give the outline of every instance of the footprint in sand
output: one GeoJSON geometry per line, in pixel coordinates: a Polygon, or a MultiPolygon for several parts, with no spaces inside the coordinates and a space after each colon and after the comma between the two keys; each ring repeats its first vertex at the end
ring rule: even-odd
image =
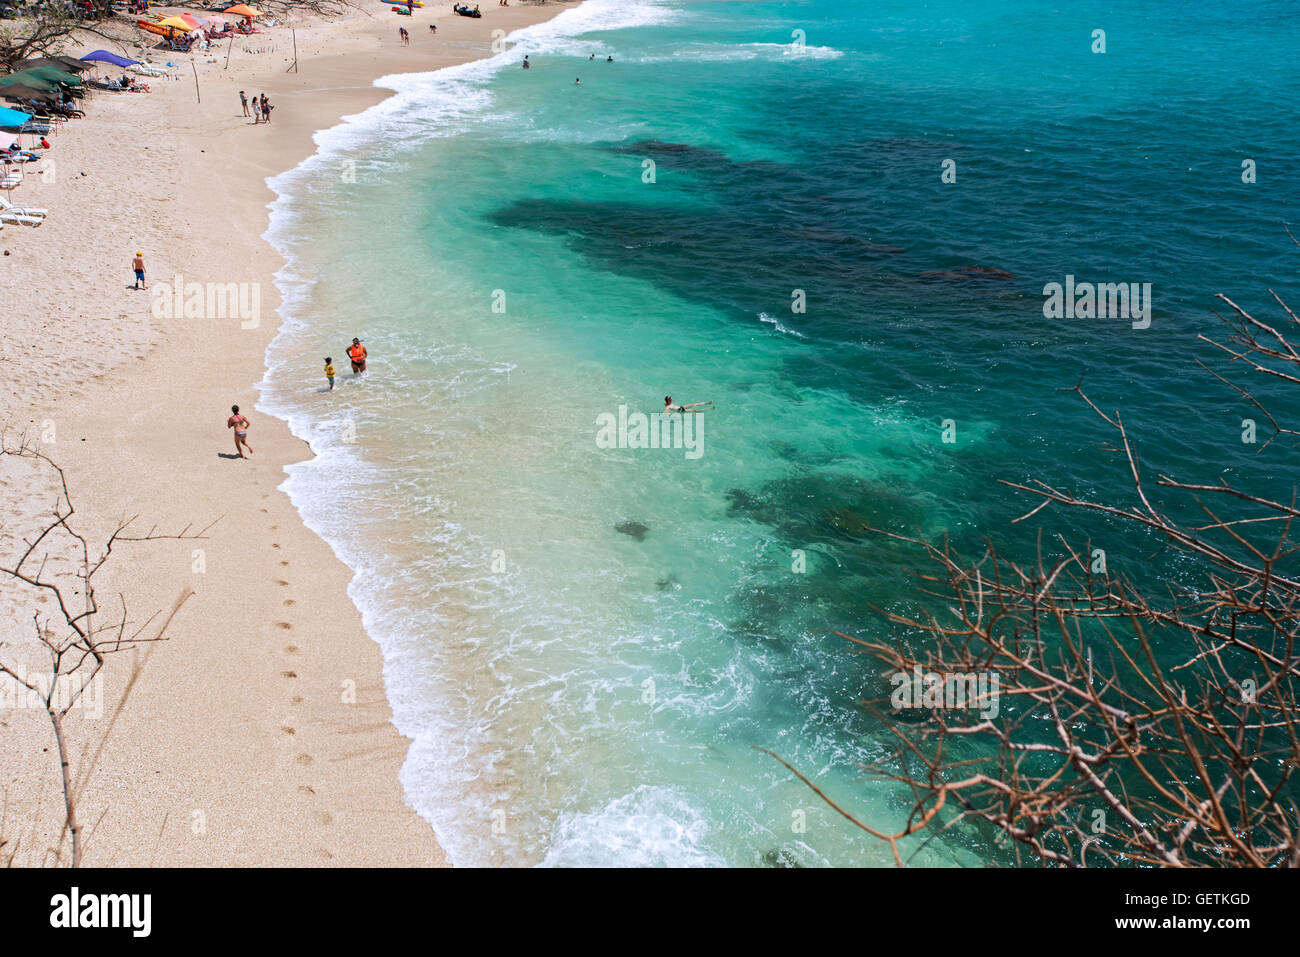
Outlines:
{"type": "Polygon", "coordinates": [[[299,650],[298,646],[294,645],[289,645],[285,647],[285,652],[290,654],[298,652],[299,650]]]}
{"type": "Polygon", "coordinates": [[[282,568],[289,565],[289,562],[286,560],[281,560],[280,564],[282,568]]]}
{"type": "Polygon", "coordinates": [[[283,602],[283,606],[291,606],[295,605],[295,600],[292,599],[288,599],[283,602]]]}
{"type": "Polygon", "coordinates": [[[273,543],[272,546],[273,548],[277,549],[281,548],[280,544],[276,543],[273,543]]]}
{"type": "Polygon", "coordinates": [[[281,730],[288,735],[295,735],[296,733],[295,729],[291,727],[286,726],[282,726],[281,730]]]}
{"type": "Polygon", "coordinates": [[[313,795],[316,793],[313,788],[307,785],[300,785],[298,789],[300,792],[304,792],[313,795]]]}
{"type": "Polygon", "coordinates": [[[309,755],[304,753],[299,755],[296,760],[297,763],[301,765],[309,765],[313,763],[314,759],[309,755]]]}
{"type": "Polygon", "coordinates": [[[318,824],[322,826],[327,826],[332,824],[332,815],[324,811],[319,811],[315,813],[315,818],[318,824]]]}
{"type": "Polygon", "coordinates": [[[259,510],[263,513],[267,513],[270,511],[266,508],[262,508],[259,510]]]}
{"type": "Polygon", "coordinates": [[[294,696],[291,700],[291,704],[297,705],[301,703],[304,699],[300,696],[294,696]]]}
{"type": "Polygon", "coordinates": [[[290,583],[284,580],[277,580],[277,584],[281,586],[288,586],[289,584],[290,583]]]}
{"type": "Polygon", "coordinates": [[[284,677],[294,679],[298,677],[295,671],[282,671],[281,674],[284,677]]]}
{"type": "Polygon", "coordinates": [[[276,627],[284,630],[288,630],[292,629],[291,623],[281,621],[275,623],[276,627]]]}

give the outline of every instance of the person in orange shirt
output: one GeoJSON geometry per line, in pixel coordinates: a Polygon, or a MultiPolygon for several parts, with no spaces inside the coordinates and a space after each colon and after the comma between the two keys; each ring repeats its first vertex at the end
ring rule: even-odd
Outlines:
{"type": "Polygon", "coordinates": [[[366,371],[367,350],[358,338],[354,338],[351,345],[347,348],[347,353],[350,359],[352,372],[356,374],[366,371]]]}

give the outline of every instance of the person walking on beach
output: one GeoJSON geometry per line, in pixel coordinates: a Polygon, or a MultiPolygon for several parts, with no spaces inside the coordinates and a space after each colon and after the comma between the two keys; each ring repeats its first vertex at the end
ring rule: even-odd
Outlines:
{"type": "Polygon", "coordinates": [[[329,390],[333,391],[335,387],[335,366],[334,368],[332,357],[325,357],[325,364],[324,371],[329,384],[329,390]]]}
{"type": "Polygon", "coordinates": [[[263,115],[263,123],[270,123],[270,118],[273,107],[269,102],[264,92],[261,96],[261,107],[263,115]]]}
{"type": "Polygon", "coordinates": [[[409,34],[405,27],[399,27],[399,38],[403,46],[409,45],[409,34]]]}
{"type": "Polygon", "coordinates": [[[358,338],[354,338],[347,350],[351,365],[351,369],[354,374],[359,374],[366,371],[366,362],[368,354],[365,347],[358,338]]]}
{"type": "Polygon", "coordinates": [[[705,411],[714,404],[712,400],[684,405],[673,405],[671,396],[665,396],[665,400],[664,414],[670,414],[674,412],[682,413],[700,411],[705,411]]]}
{"type": "Polygon", "coordinates": [[[243,116],[248,117],[250,114],[247,95],[245,91],[239,91],[239,95],[243,112],[243,116]]]}
{"type": "Polygon", "coordinates": [[[135,289],[147,288],[145,272],[145,268],[142,251],[137,251],[132,262],[135,278],[135,289]]]}
{"type": "Polygon", "coordinates": [[[247,449],[250,457],[253,452],[246,439],[248,429],[250,425],[249,420],[240,413],[238,404],[231,406],[232,415],[228,418],[227,427],[234,429],[234,437],[236,450],[240,458],[244,458],[243,449],[247,449]]]}

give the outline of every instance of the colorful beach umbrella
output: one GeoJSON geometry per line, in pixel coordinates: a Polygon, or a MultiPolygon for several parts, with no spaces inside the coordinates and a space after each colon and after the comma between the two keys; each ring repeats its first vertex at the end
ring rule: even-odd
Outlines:
{"type": "Polygon", "coordinates": [[[157,25],[159,26],[172,28],[180,31],[183,33],[188,33],[196,29],[179,16],[170,16],[159,21],[157,25]]]}
{"type": "Polygon", "coordinates": [[[203,21],[191,14],[186,12],[182,12],[177,16],[188,25],[191,31],[196,30],[201,30],[204,25],[203,21]]]}
{"type": "Polygon", "coordinates": [[[222,11],[224,13],[248,18],[262,16],[263,13],[247,6],[241,3],[231,7],[229,7],[222,11]]]}

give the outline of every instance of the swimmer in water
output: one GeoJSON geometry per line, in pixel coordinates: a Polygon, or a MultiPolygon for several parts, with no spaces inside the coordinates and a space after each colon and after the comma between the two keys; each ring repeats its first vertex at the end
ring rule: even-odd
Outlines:
{"type": "Polygon", "coordinates": [[[669,414],[676,412],[682,413],[708,411],[713,405],[712,400],[684,405],[674,405],[671,396],[665,396],[665,402],[664,413],[669,414]]]}

